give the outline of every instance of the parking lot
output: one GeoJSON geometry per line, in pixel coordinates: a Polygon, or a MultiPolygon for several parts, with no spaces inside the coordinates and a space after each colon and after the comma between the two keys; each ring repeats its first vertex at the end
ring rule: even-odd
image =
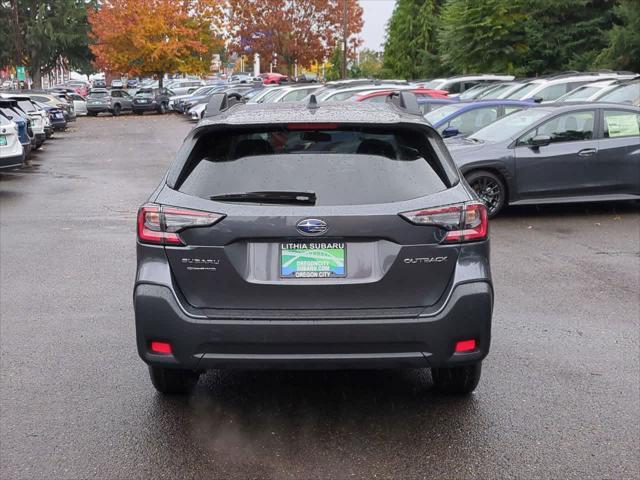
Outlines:
{"type": "Polygon", "coordinates": [[[188,398],[164,398],[155,393],[136,351],[132,295],[135,267],[135,212],[158,183],[191,126],[176,116],[129,116],[80,118],[69,131],[56,136],[31,158],[27,169],[0,175],[0,317],[1,375],[0,478],[469,478],[635,478],[640,470],[640,367],[639,363],[640,217],[637,205],[619,203],[510,208],[491,223],[493,272],[496,294],[491,353],[484,363],[483,378],[475,394],[464,400],[432,394],[430,373],[421,371],[245,372],[208,373],[188,398]]]}

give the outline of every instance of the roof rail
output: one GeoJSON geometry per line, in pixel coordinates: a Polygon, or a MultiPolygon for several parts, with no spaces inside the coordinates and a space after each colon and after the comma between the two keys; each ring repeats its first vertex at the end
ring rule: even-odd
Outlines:
{"type": "Polygon", "coordinates": [[[203,118],[208,118],[219,114],[222,112],[227,110],[234,105],[243,102],[243,97],[238,93],[227,93],[222,92],[218,93],[214,93],[211,97],[205,109],[203,118]]]}
{"type": "Polygon", "coordinates": [[[422,112],[417,101],[417,97],[414,93],[406,91],[396,91],[389,94],[386,99],[386,103],[391,103],[395,105],[409,114],[422,116],[422,112]]]}

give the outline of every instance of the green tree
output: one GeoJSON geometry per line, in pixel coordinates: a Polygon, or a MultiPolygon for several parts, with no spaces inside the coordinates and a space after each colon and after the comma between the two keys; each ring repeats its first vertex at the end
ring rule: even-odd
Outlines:
{"type": "Polygon", "coordinates": [[[637,0],[621,0],[614,10],[616,19],[615,24],[606,34],[604,38],[608,41],[608,47],[602,51],[596,60],[598,66],[610,68],[630,70],[636,72],[640,72],[640,6],[637,0]]]}
{"type": "MultiPolygon", "coordinates": [[[[41,74],[51,71],[62,58],[72,68],[88,68],[91,57],[88,47],[87,3],[82,0],[12,0],[8,2],[1,2],[2,7],[0,35],[6,35],[11,41],[7,42],[11,61],[5,62],[15,66],[24,64],[32,76],[36,87],[41,87],[41,74]],[[8,17],[9,23],[3,20],[8,17]]],[[[5,42],[0,40],[1,49],[5,49],[5,42]]]]}
{"type": "Polygon", "coordinates": [[[497,72],[512,73],[516,71],[522,57],[528,50],[525,28],[525,23],[528,13],[528,3],[521,0],[486,0],[480,1],[458,0],[448,0],[443,6],[440,19],[439,40],[439,47],[442,61],[448,71],[458,73],[497,72]]]}
{"type": "Polygon", "coordinates": [[[517,72],[526,75],[536,75],[567,70],[588,70],[592,67],[596,58],[606,46],[606,37],[601,33],[610,29],[613,24],[613,12],[614,0],[536,0],[529,4],[529,14],[526,19],[525,26],[528,48],[521,59],[517,72]]]}
{"type": "Polygon", "coordinates": [[[438,21],[438,2],[434,0],[398,0],[387,28],[387,35],[384,49],[383,76],[408,78],[413,79],[433,76],[441,70],[437,54],[437,41],[436,36],[438,21]]]}
{"type": "Polygon", "coordinates": [[[380,77],[382,67],[381,56],[378,52],[368,49],[362,49],[359,53],[357,63],[354,64],[351,70],[351,76],[355,78],[376,78],[380,77]]]}

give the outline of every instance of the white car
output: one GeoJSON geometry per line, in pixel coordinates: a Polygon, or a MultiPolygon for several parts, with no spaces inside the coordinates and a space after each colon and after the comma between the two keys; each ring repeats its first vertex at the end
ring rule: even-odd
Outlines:
{"type": "Polygon", "coordinates": [[[277,94],[270,98],[268,103],[289,102],[293,102],[300,101],[316,91],[323,86],[322,85],[314,84],[305,84],[301,85],[292,85],[283,87],[279,89],[277,94]]]}
{"type": "Polygon", "coordinates": [[[479,74],[481,75],[465,75],[446,78],[438,78],[427,82],[423,84],[424,88],[440,90],[447,90],[452,98],[457,96],[466,90],[483,83],[493,83],[503,81],[512,81],[515,77],[511,75],[479,74]]]}
{"type": "Polygon", "coordinates": [[[618,74],[614,72],[603,72],[601,73],[590,73],[580,74],[570,73],[555,75],[548,77],[532,80],[525,83],[523,88],[517,90],[512,94],[505,98],[516,100],[525,100],[532,99],[538,103],[554,101],[567,93],[572,91],[581,86],[598,81],[610,79],[622,79],[633,78],[634,74],[618,74]]]}
{"type": "Polygon", "coordinates": [[[618,86],[620,81],[614,78],[587,84],[577,88],[562,96],[557,99],[556,102],[565,102],[569,101],[576,102],[586,102],[595,101],[603,95],[614,89],[618,86]]]}
{"type": "Polygon", "coordinates": [[[36,144],[35,148],[38,149],[46,139],[45,120],[47,116],[46,112],[35,104],[28,95],[20,94],[3,94],[2,97],[13,99],[17,101],[19,106],[24,112],[28,114],[31,121],[31,127],[36,139],[36,144]]]}
{"type": "Polygon", "coordinates": [[[196,122],[200,121],[203,117],[204,116],[204,112],[207,106],[207,103],[201,103],[197,105],[188,110],[187,114],[188,114],[189,119],[196,122]]]}
{"type": "Polygon", "coordinates": [[[86,99],[80,95],[76,93],[69,93],[68,95],[70,96],[73,102],[74,109],[77,116],[85,116],[88,114],[87,107],[86,99]]]}
{"type": "Polygon", "coordinates": [[[2,115],[0,115],[0,170],[16,168],[23,166],[25,158],[25,154],[24,149],[19,140],[17,125],[13,122],[9,120],[2,115]]]}

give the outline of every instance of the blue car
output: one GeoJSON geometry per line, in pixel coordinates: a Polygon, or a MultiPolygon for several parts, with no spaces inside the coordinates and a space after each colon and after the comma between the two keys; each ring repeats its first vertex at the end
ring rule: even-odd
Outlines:
{"type": "Polygon", "coordinates": [[[474,133],[505,115],[537,105],[532,102],[509,100],[486,100],[488,101],[460,102],[445,106],[425,114],[425,119],[445,138],[461,135],[465,137],[474,133]]]}
{"type": "Polygon", "coordinates": [[[13,121],[18,126],[18,134],[19,140],[23,147],[24,147],[25,153],[28,156],[32,149],[35,138],[30,127],[28,115],[20,110],[15,100],[5,99],[0,99],[0,115],[2,115],[9,120],[13,121]]]}

